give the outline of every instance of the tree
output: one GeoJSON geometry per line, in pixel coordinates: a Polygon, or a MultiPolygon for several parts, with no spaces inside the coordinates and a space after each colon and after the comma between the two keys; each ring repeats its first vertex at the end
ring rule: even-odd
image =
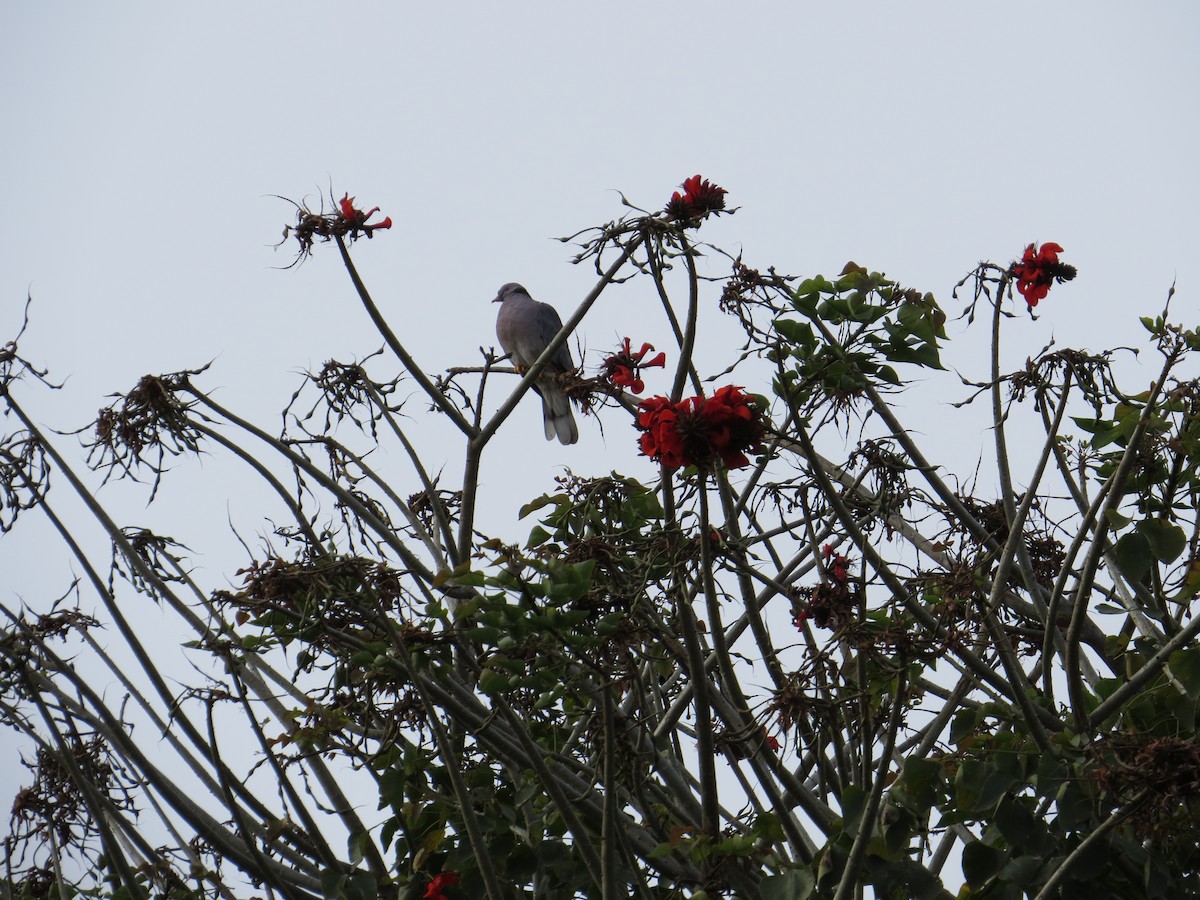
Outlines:
{"type": "Polygon", "coordinates": [[[7,896],[316,897],[828,897],[875,896],[966,897],[1174,897],[1200,889],[1200,791],[1197,503],[1200,383],[1177,373],[1200,347],[1200,335],[1161,315],[1141,320],[1161,363],[1148,390],[1119,388],[1109,352],[1045,349],[1012,374],[1000,371],[1000,337],[1020,294],[1030,311],[1073,272],[1056,244],[1030,245],[1017,263],[980,265],[962,281],[968,320],[991,323],[990,369],[967,387],[942,365],[946,317],[935,298],[850,262],[836,277],[795,278],[733,259],[718,286],[699,274],[698,257],[724,255],[697,238],[704,221],[726,211],[725,190],[695,176],[657,213],[638,210],[573,238],[598,281],[540,356],[497,405],[486,401],[497,377],[517,371],[489,352],[478,365],[427,374],[380,314],[348,251],[355,240],[391,226],[345,197],[328,212],[296,205],[297,260],[333,245],[391,355],[323,366],[288,403],[280,435],[245,420],[201,387],[204,368],[148,377],[99,413],[85,439],[88,466],[106,479],[162,477],[169,459],[201,452],[231,454],[277,495],[271,535],[230,591],[197,584],[179,543],[114,521],[54,438],[35,423],[25,394],[54,385],[9,342],[0,358],[0,391],[14,429],[2,447],[5,532],[34,512],[50,517],[111,632],[78,601],[10,610],[1,640],[3,721],[26,741],[32,782],[15,798],[7,847],[7,896]],[[615,281],[652,283],[677,345],[653,358],[634,334],[597,366],[557,377],[585,412],[624,427],[659,468],[657,480],[567,475],[521,510],[526,534],[482,534],[480,462],[545,365],[615,281]],[[894,394],[946,390],[966,391],[954,414],[990,400],[994,490],[977,493],[899,420],[894,394]],[[194,683],[182,688],[129,614],[129,595],[147,595],[187,626],[194,683]],[[461,437],[462,480],[446,486],[396,390],[404,377],[461,437]],[[109,577],[56,512],[50,478],[80,497],[112,541],[109,577]],[[715,310],[738,321],[747,342],[721,374],[701,377],[692,350],[715,310]],[[369,456],[380,445],[399,449],[422,489],[401,497],[369,456]],[[1009,446],[1015,427],[1044,435],[1030,466],[1009,446]],[[121,681],[123,695],[97,692],[83,660],[121,681]],[[638,399],[656,366],[670,390],[638,399]],[[731,373],[769,372],[752,394],[731,373]]]}

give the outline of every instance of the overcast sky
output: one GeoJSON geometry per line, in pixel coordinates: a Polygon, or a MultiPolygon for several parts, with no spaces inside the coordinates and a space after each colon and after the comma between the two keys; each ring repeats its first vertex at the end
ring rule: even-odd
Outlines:
{"type": "MultiPolygon", "coordinates": [[[[51,428],[83,426],[111,392],[129,389],[141,375],[216,362],[206,381],[226,403],[273,428],[301,370],[368,353],[380,345],[330,247],[288,272],[289,250],[272,250],[292,209],[272,195],[312,199],[347,192],[392,217],[396,227],[354,250],[367,284],[411,351],[432,370],[479,362],[478,347],[494,344],[495,289],[514,279],[567,314],[594,283],[591,269],[569,265],[570,248],[552,239],[622,215],[618,190],[639,205],[657,209],[684,178],[699,172],[725,186],[738,214],[705,224],[703,237],[745,255],[747,264],[798,274],[836,273],[849,258],[934,294],[955,314],[950,289],[981,258],[1007,263],[1030,241],[1058,241],[1081,274],[1040,306],[1040,319],[1011,322],[1005,350],[1012,369],[1050,340],[1091,349],[1138,340],[1136,316],[1157,311],[1173,279],[1179,281],[1174,313],[1195,324],[1199,283],[1200,5],[1191,2],[861,3],[551,3],[9,3],[0,4],[0,148],[5,184],[0,234],[0,342],[16,332],[27,290],[33,294],[32,325],[20,348],[68,386],[52,398],[27,385],[19,397],[51,428]]],[[[536,403],[530,398],[506,427],[500,447],[518,466],[490,458],[484,481],[511,489],[511,500],[490,521],[511,523],[516,505],[545,490],[564,465],[589,475],[615,468],[650,475],[624,419],[585,422],[576,448],[544,443],[536,403]]],[[[582,336],[593,355],[626,335],[666,347],[667,333],[648,282],[615,290],[585,323],[582,336]]],[[[267,513],[212,461],[205,464],[209,480],[164,489],[163,504],[177,516],[195,503],[256,529],[267,513]]],[[[39,557],[45,532],[0,542],[6,604],[20,597],[38,604],[67,587],[39,557]]],[[[715,320],[701,345],[702,370],[718,371],[733,358],[715,320]]],[[[225,560],[198,564],[215,588],[230,571],[225,560]]],[[[163,530],[196,544],[190,522],[169,518],[163,530]]]]}

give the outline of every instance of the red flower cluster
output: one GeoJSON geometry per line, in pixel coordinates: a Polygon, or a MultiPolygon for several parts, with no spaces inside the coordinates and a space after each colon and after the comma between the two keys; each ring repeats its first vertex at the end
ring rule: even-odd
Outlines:
{"type": "Polygon", "coordinates": [[[640,376],[640,369],[652,367],[665,367],[666,354],[661,352],[648,361],[644,361],[645,354],[655,349],[650,343],[644,343],[638,352],[634,353],[631,348],[631,338],[625,337],[621,348],[615,353],[607,357],[602,364],[603,374],[612,384],[627,388],[635,394],[640,394],[645,386],[640,376]]]}
{"type": "Polygon", "coordinates": [[[1073,279],[1078,272],[1074,267],[1059,261],[1058,256],[1064,249],[1056,243],[1048,242],[1043,244],[1039,250],[1036,243],[1031,243],[1026,247],[1022,259],[1011,266],[1010,274],[1017,279],[1017,288],[1031,309],[1047,296],[1049,288],[1055,281],[1064,282],[1073,279]]]}
{"type": "Polygon", "coordinates": [[[717,390],[712,397],[697,396],[674,403],[664,396],[649,398],[640,403],[636,424],[643,432],[639,441],[641,452],[670,469],[688,466],[708,468],[719,459],[728,469],[740,468],[750,464],[745,452],[759,450],[765,429],[763,414],[752,397],[736,386],[726,386],[717,390]]]}
{"type": "Polygon", "coordinates": [[[850,583],[849,558],[835,551],[832,545],[826,544],[822,549],[827,582],[801,592],[800,602],[793,604],[793,623],[799,630],[810,618],[817,627],[838,627],[852,618],[858,598],[857,590],[850,583]]]}
{"type": "Polygon", "coordinates": [[[379,206],[365,212],[354,207],[355,198],[350,198],[347,192],[339,202],[340,217],[352,239],[357,236],[358,231],[362,231],[368,238],[372,237],[372,232],[377,229],[389,229],[393,226],[390,216],[375,224],[367,224],[367,220],[378,211],[379,206]]]}
{"type": "Polygon", "coordinates": [[[725,196],[728,192],[724,189],[703,179],[699,174],[685,180],[682,185],[683,193],[675,192],[665,208],[666,213],[673,219],[684,221],[698,218],[711,211],[723,210],[725,206],[725,196]]]}
{"type": "Polygon", "coordinates": [[[430,882],[425,891],[424,896],[425,900],[447,900],[443,892],[443,888],[455,886],[459,883],[460,877],[458,873],[454,871],[444,871],[437,874],[430,882]]]}
{"type": "Polygon", "coordinates": [[[822,547],[822,554],[828,569],[829,578],[836,585],[845,585],[848,580],[848,559],[844,555],[835,552],[832,545],[827,544],[822,547]]]}

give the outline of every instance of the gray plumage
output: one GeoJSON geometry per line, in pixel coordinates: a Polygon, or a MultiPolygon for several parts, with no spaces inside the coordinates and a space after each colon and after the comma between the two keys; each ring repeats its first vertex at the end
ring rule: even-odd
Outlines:
{"type": "MultiPolygon", "coordinates": [[[[531,367],[562,327],[562,322],[556,310],[551,305],[533,300],[524,287],[516,283],[508,283],[501,287],[494,301],[501,303],[496,328],[499,343],[518,370],[523,371],[531,367]]],[[[575,370],[569,347],[564,343],[546,365],[533,387],[542,399],[546,440],[558,439],[563,445],[576,444],[579,434],[568,397],[553,377],[558,374],[575,370]]]]}

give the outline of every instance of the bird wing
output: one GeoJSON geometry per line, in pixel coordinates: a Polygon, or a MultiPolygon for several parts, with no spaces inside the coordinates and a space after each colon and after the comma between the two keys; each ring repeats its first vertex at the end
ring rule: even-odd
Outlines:
{"type": "MultiPolygon", "coordinates": [[[[554,308],[547,304],[535,301],[539,345],[538,353],[530,360],[530,365],[550,343],[563,327],[560,316],[554,308]]],[[[547,365],[547,371],[553,373],[570,371],[574,369],[574,365],[568,344],[564,342],[558,349],[547,365]]]]}
{"type": "MultiPolygon", "coordinates": [[[[562,322],[556,310],[551,305],[532,300],[525,294],[518,294],[505,299],[499,314],[497,324],[497,335],[504,350],[511,355],[514,363],[521,367],[531,367],[562,327],[562,322]]],[[[550,374],[572,370],[574,366],[568,345],[564,343],[549,362],[545,370],[550,374]]]]}

